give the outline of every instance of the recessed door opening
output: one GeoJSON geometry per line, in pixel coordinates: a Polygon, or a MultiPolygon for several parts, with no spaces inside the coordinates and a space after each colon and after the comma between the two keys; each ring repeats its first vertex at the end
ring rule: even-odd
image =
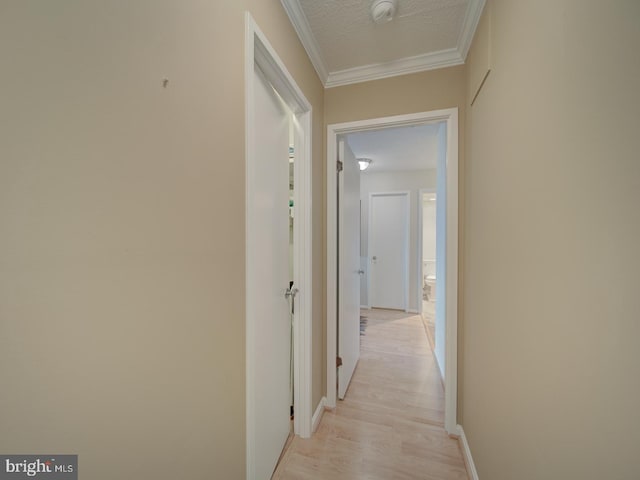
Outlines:
{"type": "MultiPolygon", "coordinates": [[[[414,314],[424,314],[432,325],[434,355],[445,385],[445,428],[449,434],[457,434],[456,412],[457,280],[457,109],[330,125],[328,129],[328,162],[331,169],[331,152],[342,151],[340,139],[344,139],[356,157],[366,157],[368,166],[360,177],[361,223],[360,259],[346,270],[358,269],[362,274],[360,304],[363,308],[384,308],[414,314]],[[394,135],[399,147],[386,158],[376,148],[383,150],[392,146],[394,135]],[[414,152],[407,152],[411,136],[422,139],[414,144],[414,152]],[[422,226],[431,228],[425,233],[422,226]]],[[[341,352],[340,342],[333,343],[333,339],[339,339],[345,327],[344,309],[340,304],[344,291],[343,263],[353,259],[344,257],[343,232],[344,196],[342,181],[339,174],[335,180],[328,175],[327,212],[328,216],[327,233],[327,313],[336,312],[335,323],[329,316],[327,326],[327,405],[334,408],[336,398],[343,398],[340,379],[346,373],[332,361],[341,352]],[[332,195],[340,191],[340,202],[332,195]],[[331,388],[337,384],[338,391],[331,388]]]]}
{"type": "Polygon", "coordinates": [[[420,228],[421,238],[420,246],[422,257],[421,265],[422,269],[421,279],[422,283],[422,299],[421,304],[422,308],[421,313],[423,317],[431,345],[433,350],[435,343],[435,321],[436,299],[436,266],[437,262],[436,257],[436,193],[426,193],[421,190],[420,199],[421,214],[419,217],[422,223],[420,228]]]}
{"type": "Polygon", "coordinates": [[[436,191],[428,188],[420,191],[419,206],[419,222],[420,266],[421,292],[422,298],[420,311],[431,348],[436,359],[441,376],[444,378],[444,371],[445,335],[446,329],[444,311],[437,305],[444,303],[445,299],[442,283],[444,251],[444,220],[437,215],[445,215],[439,208],[436,191]]]}

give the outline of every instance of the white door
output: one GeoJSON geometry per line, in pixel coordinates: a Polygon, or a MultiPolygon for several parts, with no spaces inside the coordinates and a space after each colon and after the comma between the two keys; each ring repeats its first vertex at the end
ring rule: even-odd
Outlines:
{"type": "Polygon", "coordinates": [[[289,394],[290,350],[290,325],[289,302],[284,296],[289,284],[289,168],[288,155],[290,114],[286,106],[257,68],[254,73],[254,98],[255,112],[253,128],[254,142],[258,155],[253,171],[249,172],[250,186],[253,190],[253,204],[249,206],[251,227],[250,252],[249,258],[252,274],[248,281],[254,300],[251,306],[255,321],[254,403],[255,407],[255,480],[268,480],[271,476],[290,432],[290,398],[289,394]]]}
{"type": "Polygon", "coordinates": [[[343,140],[339,144],[339,157],[343,163],[343,170],[339,175],[339,251],[338,314],[338,355],[342,360],[342,364],[338,369],[338,397],[343,400],[359,358],[360,344],[360,190],[360,173],[357,161],[349,146],[343,140]]]}
{"type": "Polygon", "coordinates": [[[407,192],[370,194],[369,246],[370,268],[370,306],[377,308],[382,308],[406,310],[408,301],[408,254],[409,232],[409,196],[407,192]]]}

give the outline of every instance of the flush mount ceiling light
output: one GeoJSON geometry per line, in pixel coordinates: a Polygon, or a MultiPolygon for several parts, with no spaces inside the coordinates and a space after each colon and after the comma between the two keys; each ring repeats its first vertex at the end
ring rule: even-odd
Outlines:
{"type": "Polygon", "coordinates": [[[397,0],[375,0],[371,7],[371,14],[373,19],[376,24],[383,24],[391,21],[394,17],[397,7],[397,0]]]}
{"type": "Polygon", "coordinates": [[[357,160],[358,162],[360,171],[363,171],[367,169],[372,162],[372,160],[368,158],[358,158],[357,160]]]}

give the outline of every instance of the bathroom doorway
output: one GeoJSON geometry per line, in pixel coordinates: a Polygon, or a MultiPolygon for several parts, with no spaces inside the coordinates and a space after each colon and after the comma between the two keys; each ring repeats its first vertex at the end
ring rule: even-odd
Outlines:
{"type": "Polygon", "coordinates": [[[421,189],[419,197],[419,220],[421,224],[418,230],[419,238],[418,242],[420,263],[419,267],[420,289],[420,310],[431,348],[435,351],[436,339],[436,299],[437,287],[436,283],[437,263],[437,225],[436,218],[437,214],[436,203],[437,193],[430,189],[421,189]]]}

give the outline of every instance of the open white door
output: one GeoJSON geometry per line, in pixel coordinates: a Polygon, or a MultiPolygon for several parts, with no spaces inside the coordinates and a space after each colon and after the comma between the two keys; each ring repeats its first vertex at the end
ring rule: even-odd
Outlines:
{"type": "Polygon", "coordinates": [[[251,233],[248,258],[254,273],[248,280],[248,286],[254,300],[248,313],[254,316],[255,333],[253,338],[255,353],[254,397],[255,419],[255,480],[267,480],[271,477],[290,431],[290,326],[289,301],[285,296],[289,283],[289,166],[288,157],[290,112],[256,66],[254,73],[254,102],[253,141],[259,156],[248,173],[253,202],[248,209],[251,233]]]}
{"type": "Polygon", "coordinates": [[[344,399],[347,390],[359,358],[360,344],[360,193],[360,173],[357,160],[346,142],[340,140],[339,147],[339,157],[343,165],[343,169],[339,176],[339,238],[338,327],[338,356],[342,359],[342,364],[338,369],[338,398],[344,399]]]}
{"type": "Polygon", "coordinates": [[[370,303],[371,307],[406,310],[408,306],[408,260],[409,238],[409,197],[408,192],[393,192],[391,193],[372,193],[370,197],[369,220],[370,292],[370,303]]]}

